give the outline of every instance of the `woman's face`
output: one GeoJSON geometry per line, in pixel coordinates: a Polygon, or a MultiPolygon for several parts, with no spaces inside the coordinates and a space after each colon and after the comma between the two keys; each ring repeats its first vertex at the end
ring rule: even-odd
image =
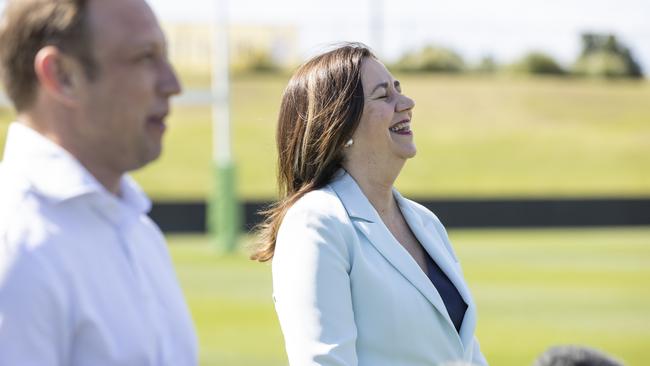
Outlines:
{"type": "Polygon", "coordinates": [[[353,135],[354,144],[346,149],[346,159],[348,164],[364,164],[379,168],[387,164],[403,164],[405,160],[414,156],[416,152],[411,125],[412,110],[415,104],[412,99],[402,94],[400,84],[390,73],[382,63],[373,58],[365,58],[361,66],[361,78],[364,94],[364,106],[362,116],[358,126],[353,135]]]}

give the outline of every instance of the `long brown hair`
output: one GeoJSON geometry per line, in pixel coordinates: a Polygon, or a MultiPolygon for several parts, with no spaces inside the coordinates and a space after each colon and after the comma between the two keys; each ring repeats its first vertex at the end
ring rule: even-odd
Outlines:
{"type": "Polygon", "coordinates": [[[361,63],[366,58],[374,56],[367,46],[359,43],[347,43],[311,59],[298,68],[290,80],[283,94],[279,116],[276,137],[278,157],[278,172],[279,200],[263,213],[266,217],[264,222],[258,227],[260,246],[250,258],[263,262],[273,258],[278,229],[287,211],[297,200],[310,191],[321,188],[330,182],[333,176],[342,165],[344,144],[350,139],[358,124],[363,110],[364,96],[361,80],[361,63]]]}

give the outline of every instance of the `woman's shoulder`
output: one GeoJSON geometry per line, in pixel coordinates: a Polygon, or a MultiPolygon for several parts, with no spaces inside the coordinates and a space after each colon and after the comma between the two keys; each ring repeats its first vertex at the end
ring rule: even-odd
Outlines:
{"type": "Polygon", "coordinates": [[[347,218],[347,214],[343,205],[337,195],[328,185],[322,188],[308,192],[296,201],[288,210],[285,216],[285,220],[292,220],[299,219],[303,220],[308,219],[333,220],[339,221],[347,218]]]}
{"type": "Polygon", "coordinates": [[[294,259],[308,257],[317,252],[324,251],[330,253],[338,253],[336,258],[344,258],[349,261],[349,242],[355,235],[354,228],[343,205],[336,194],[328,187],[308,192],[294,203],[287,211],[278,230],[274,263],[279,259],[283,264],[288,256],[294,259]]]}

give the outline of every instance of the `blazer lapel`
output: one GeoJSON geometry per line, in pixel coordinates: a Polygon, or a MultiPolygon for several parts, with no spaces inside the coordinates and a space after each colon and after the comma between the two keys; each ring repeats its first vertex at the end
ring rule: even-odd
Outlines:
{"type": "Polygon", "coordinates": [[[330,185],[342,202],[354,224],[385,259],[406,279],[440,312],[446,320],[451,329],[455,329],[444,304],[439,294],[427,276],[411,256],[393,236],[381,220],[377,213],[352,177],[346,172],[336,178],[330,185]]]}
{"type": "Polygon", "coordinates": [[[402,197],[395,189],[394,193],[403,215],[413,233],[427,252],[447,276],[456,288],[468,307],[464,316],[460,331],[460,335],[462,342],[465,347],[471,345],[476,324],[475,307],[469,290],[464,280],[463,275],[456,261],[448,251],[445,244],[443,243],[444,239],[430,222],[425,223],[422,219],[413,209],[410,202],[402,197]]]}

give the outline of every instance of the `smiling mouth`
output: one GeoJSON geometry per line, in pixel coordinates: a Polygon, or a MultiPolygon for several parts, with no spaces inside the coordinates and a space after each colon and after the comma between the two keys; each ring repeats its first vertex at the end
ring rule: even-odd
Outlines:
{"type": "Polygon", "coordinates": [[[410,120],[407,119],[399,122],[390,127],[389,130],[393,133],[399,134],[402,135],[411,135],[412,133],[411,129],[410,128],[410,120]]]}

